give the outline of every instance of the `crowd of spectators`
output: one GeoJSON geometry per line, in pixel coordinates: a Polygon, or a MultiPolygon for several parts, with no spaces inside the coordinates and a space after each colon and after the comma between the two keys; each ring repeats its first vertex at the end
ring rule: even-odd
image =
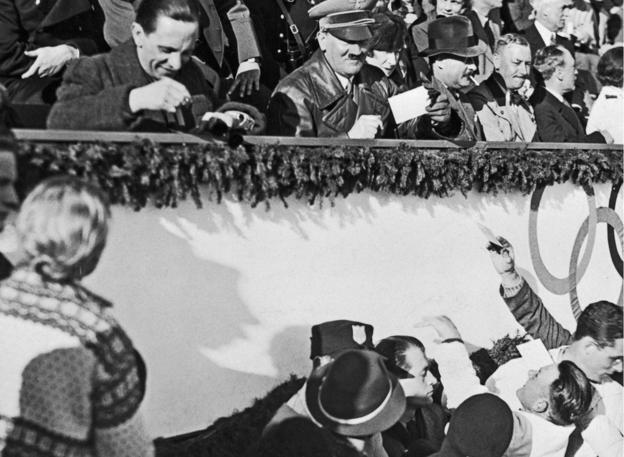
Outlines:
{"type": "MultiPolygon", "coordinates": [[[[621,457],[624,447],[622,370],[624,334],[623,307],[603,300],[585,306],[572,333],[558,323],[516,268],[514,249],[502,236],[486,246],[495,270],[501,276],[500,296],[517,321],[534,338],[542,341],[546,360],[525,355],[508,361],[483,377],[479,376],[460,333],[449,316],[433,316],[414,323],[414,328],[430,326],[439,337],[426,346],[412,335],[390,335],[375,342],[373,325],[351,320],[322,322],[311,327],[311,370],[303,386],[269,420],[260,439],[251,443],[244,457],[425,457],[429,456],[460,457],[621,457]]],[[[12,263],[3,259],[0,286],[0,456],[64,456],[149,457],[159,454],[144,425],[143,401],[148,370],[131,340],[110,312],[111,303],[85,288],[80,281],[96,268],[107,241],[110,211],[106,198],[98,188],[74,178],[60,176],[43,181],[23,201],[14,223],[20,250],[12,263]]],[[[14,138],[5,132],[0,147],[4,185],[0,188],[2,221],[16,207],[14,138]]]]}
{"type": "Polygon", "coordinates": [[[187,131],[210,134],[224,127],[256,134],[317,137],[447,139],[458,140],[622,143],[622,6],[620,0],[245,0],[0,0],[0,84],[4,85],[12,106],[9,118],[13,127],[122,131],[187,131]],[[414,104],[406,115],[400,105],[414,104]]]}

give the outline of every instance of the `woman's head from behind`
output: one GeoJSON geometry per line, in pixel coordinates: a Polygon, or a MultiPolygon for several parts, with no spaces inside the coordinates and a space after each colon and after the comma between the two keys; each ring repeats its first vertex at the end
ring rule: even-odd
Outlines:
{"type": "Polygon", "coordinates": [[[433,399],[434,387],[437,381],[430,370],[430,363],[426,356],[425,349],[422,343],[416,338],[409,336],[398,335],[385,338],[376,345],[375,351],[386,358],[386,365],[389,371],[398,378],[404,390],[408,405],[415,406],[420,406],[432,403],[433,399]]]}
{"type": "Polygon", "coordinates": [[[602,85],[607,86],[612,86],[622,88],[624,75],[623,64],[623,46],[617,46],[606,51],[601,57],[597,66],[597,78],[602,85]]]}
{"type": "Polygon", "coordinates": [[[79,279],[89,274],[95,269],[106,242],[110,213],[110,209],[105,196],[97,187],[73,177],[55,177],[43,181],[27,196],[20,209],[16,222],[16,227],[21,249],[25,257],[24,262],[48,279],[61,281],[79,279]]]}

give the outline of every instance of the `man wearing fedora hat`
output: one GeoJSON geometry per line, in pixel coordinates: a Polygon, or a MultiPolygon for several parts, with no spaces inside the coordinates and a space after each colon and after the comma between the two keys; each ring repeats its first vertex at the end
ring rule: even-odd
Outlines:
{"type": "MultiPolygon", "coordinates": [[[[389,97],[397,93],[398,89],[380,70],[365,63],[369,40],[373,37],[370,27],[375,23],[369,9],[374,6],[376,0],[327,0],[308,10],[310,17],[319,20],[319,32],[317,38],[320,49],[301,67],[282,80],[273,93],[268,110],[268,134],[291,136],[373,138],[380,136],[390,137],[397,136],[388,101],[389,97]]],[[[436,102],[427,108],[428,114],[425,120],[414,120],[400,126],[401,136],[421,138],[431,134],[431,121],[436,132],[442,133],[452,128],[448,103],[442,96],[436,102]]]]}
{"type": "MultiPolygon", "coordinates": [[[[310,357],[313,363],[313,367],[310,379],[318,379],[318,371],[330,364],[342,354],[348,351],[373,351],[373,326],[365,323],[343,319],[325,322],[312,326],[311,331],[311,348],[310,357]]],[[[278,410],[265,428],[264,435],[278,424],[289,418],[299,416],[308,417],[319,426],[324,425],[317,420],[308,407],[306,396],[307,386],[307,381],[302,388],[282,406],[278,410]]],[[[355,442],[363,447],[367,457],[388,457],[384,449],[381,433],[375,433],[363,440],[355,442]]]]}
{"type": "Polygon", "coordinates": [[[343,353],[330,363],[314,370],[308,380],[305,394],[306,404],[312,418],[323,427],[340,436],[344,437],[358,450],[368,456],[373,455],[367,449],[367,444],[376,437],[380,437],[381,432],[393,426],[399,419],[405,410],[406,400],[402,387],[397,378],[388,372],[382,356],[371,351],[350,350],[343,353]]]}
{"type": "Polygon", "coordinates": [[[461,130],[455,139],[471,141],[477,141],[482,139],[482,131],[477,121],[475,112],[464,93],[471,89],[475,83],[474,76],[477,72],[477,58],[485,52],[487,45],[476,37],[469,19],[463,16],[451,16],[432,21],[429,26],[429,47],[423,51],[422,55],[427,56],[432,70],[432,82],[437,89],[448,98],[451,108],[459,117],[461,121],[461,130]]]}

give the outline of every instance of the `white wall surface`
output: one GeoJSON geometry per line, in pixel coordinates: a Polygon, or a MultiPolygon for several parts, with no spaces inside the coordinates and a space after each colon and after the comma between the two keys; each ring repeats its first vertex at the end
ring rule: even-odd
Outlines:
{"type": "MultiPolygon", "coordinates": [[[[447,199],[406,197],[366,192],[320,206],[289,199],[289,208],[273,200],[270,210],[228,200],[218,204],[206,201],[204,209],[197,209],[189,200],[176,209],[147,208],[139,212],[115,206],[112,234],[99,267],[85,284],[115,303],[115,313],[148,363],[147,420],[154,436],[182,433],[205,427],[217,418],[243,408],[293,373],[305,375],[309,368],[309,326],[323,321],[345,317],[375,325],[375,340],[396,333],[413,333],[429,341],[432,333],[414,331],[413,324],[426,315],[447,314],[456,322],[466,341],[489,348],[492,341],[519,329],[498,293],[499,282],[484,248],[485,239],[475,224],[480,221],[515,245],[518,266],[555,316],[568,328],[575,328],[568,295],[554,296],[540,284],[530,260],[528,235],[529,197],[517,194],[455,196],[447,199]]],[[[578,229],[589,212],[583,189],[568,184],[547,188],[539,211],[538,234],[543,259],[555,276],[567,277],[571,251],[578,229]]],[[[617,300],[622,284],[609,256],[605,224],[599,224],[591,261],[578,287],[581,304],[600,299],[617,300]]],[[[595,186],[597,206],[607,206],[610,185],[595,186]]],[[[621,215],[621,191],[617,209],[621,215]]]]}

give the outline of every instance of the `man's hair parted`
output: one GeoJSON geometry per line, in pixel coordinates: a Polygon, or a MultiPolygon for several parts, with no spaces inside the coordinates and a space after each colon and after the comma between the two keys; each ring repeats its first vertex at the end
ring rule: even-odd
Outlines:
{"type": "Polygon", "coordinates": [[[611,347],[615,344],[615,340],[623,338],[623,308],[613,303],[604,300],[592,303],[585,308],[579,317],[576,330],[574,336],[574,340],[579,340],[584,337],[588,336],[595,340],[600,347],[611,347]]]}
{"type": "Polygon", "coordinates": [[[156,24],[159,17],[168,17],[177,21],[199,23],[199,14],[195,6],[187,0],[142,0],[137,8],[135,22],[142,26],[143,30],[147,34],[154,32],[156,28],[156,24]]]}
{"type": "Polygon", "coordinates": [[[529,43],[526,38],[518,34],[514,33],[508,33],[501,36],[497,41],[495,45],[495,52],[500,53],[503,47],[514,44],[517,45],[530,47],[529,43]]]}
{"type": "Polygon", "coordinates": [[[563,361],[558,365],[559,375],[555,381],[550,385],[550,405],[549,412],[550,420],[557,425],[570,425],[579,423],[587,414],[592,404],[593,390],[591,383],[582,370],[571,361],[563,361]]]}

